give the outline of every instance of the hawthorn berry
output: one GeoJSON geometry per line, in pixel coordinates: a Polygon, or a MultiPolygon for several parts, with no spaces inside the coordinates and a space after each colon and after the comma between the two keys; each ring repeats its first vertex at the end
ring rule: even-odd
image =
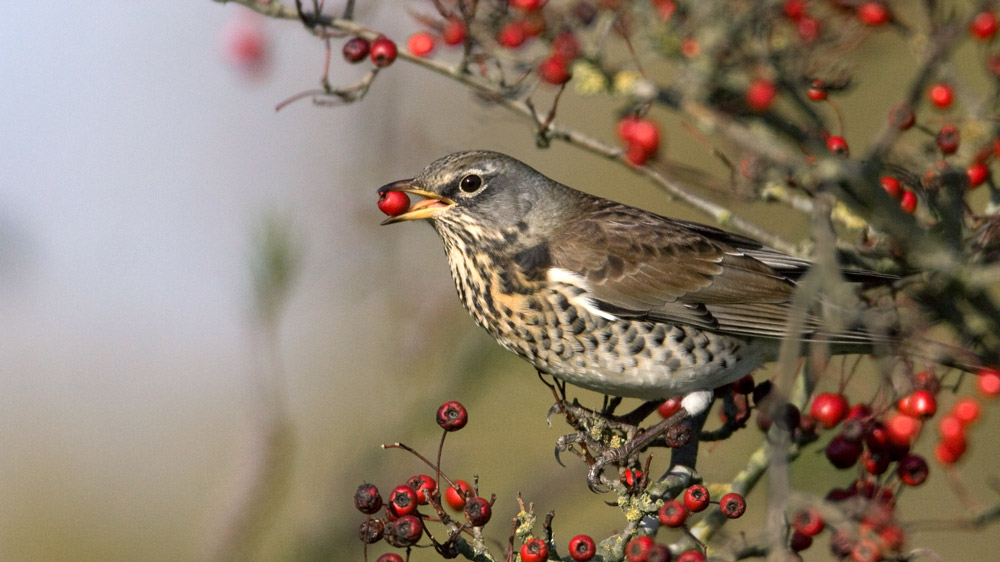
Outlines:
{"type": "Polygon", "coordinates": [[[880,452],[875,452],[868,450],[864,450],[860,458],[861,465],[867,473],[876,476],[885,473],[889,466],[891,458],[887,454],[880,452]]]}
{"type": "Polygon", "coordinates": [[[533,11],[538,10],[544,6],[547,0],[510,0],[509,3],[510,7],[525,11],[533,11]]]}
{"type": "Polygon", "coordinates": [[[457,45],[463,43],[466,37],[466,26],[461,20],[454,18],[449,18],[442,31],[442,41],[447,45],[457,45]]]}
{"type": "Polygon", "coordinates": [[[656,543],[651,549],[647,558],[647,562],[671,562],[672,555],[668,547],[662,544],[656,543]]]}
{"type": "Polygon", "coordinates": [[[986,367],[981,369],[976,373],[977,385],[981,393],[989,397],[995,397],[1000,396],[1000,371],[991,367],[986,367]]]}
{"type": "Polygon", "coordinates": [[[796,552],[800,552],[809,548],[813,542],[813,538],[811,535],[807,535],[798,531],[794,531],[789,540],[789,546],[792,551],[796,552]]]}
{"type": "Polygon", "coordinates": [[[755,385],[752,375],[745,375],[745,376],[731,383],[730,382],[730,387],[733,392],[739,394],[748,395],[752,393],[755,385]]]}
{"type": "Polygon", "coordinates": [[[916,209],[918,204],[918,200],[916,195],[913,191],[907,190],[903,190],[900,201],[900,205],[903,211],[911,215],[916,209]]]}
{"type": "Polygon", "coordinates": [[[548,559],[548,548],[544,540],[537,538],[531,538],[523,543],[520,552],[522,562],[543,562],[548,559]]]}
{"type": "Polygon", "coordinates": [[[810,409],[810,415],[828,429],[832,428],[838,425],[846,416],[850,407],[849,403],[844,395],[840,393],[823,392],[817,395],[814,399],[810,409]]]}
{"type": "Polygon", "coordinates": [[[384,524],[381,519],[373,519],[369,518],[360,525],[359,530],[359,537],[361,541],[367,544],[372,544],[382,539],[384,535],[384,524]]]}
{"type": "Polygon", "coordinates": [[[899,130],[908,130],[916,123],[915,114],[910,106],[903,101],[893,107],[890,111],[889,116],[890,125],[899,130]]]}
{"type": "Polygon", "coordinates": [[[648,562],[650,553],[655,544],[652,538],[648,536],[636,536],[629,540],[625,548],[625,553],[626,559],[630,562],[648,562]]]}
{"type": "Polygon", "coordinates": [[[378,558],[375,562],[404,562],[402,557],[395,553],[385,553],[378,558]]]}
{"type": "Polygon", "coordinates": [[[438,408],[436,415],[436,423],[446,431],[456,431],[464,428],[468,420],[468,416],[467,411],[463,405],[456,401],[447,401],[438,408]]]}
{"type": "Polygon", "coordinates": [[[828,96],[828,92],[822,80],[817,79],[812,81],[810,86],[805,93],[810,100],[817,102],[826,100],[828,96]]]}
{"type": "Polygon", "coordinates": [[[416,492],[417,500],[419,504],[423,505],[427,504],[430,498],[437,489],[436,481],[429,475],[422,474],[411,477],[406,484],[416,492]]]}
{"type": "Polygon", "coordinates": [[[830,548],[833,554],[839,558],[844,558],[850,554],[855,546],[856,542],[846,530],[837,530],[831,535],[830,542],[830,548]]]}
{"type": "Polygon", "coordinates": [[[895,444],[908,446],[912,444],[913,440],[920,430],[921,424],[919,420],[911,416],[901,413],[895,413],[888,418],[885,423],[886,430],[889,441],[895,444]]]}
{"type": "Polygon", "coordinates": [[[792,518],[792,524],[795,531],[811,536],[817,535],[825,528],[825,521],[822,515],[816,508],[810,507],[803,507],[796,511],[792,518]]]}
{"type": "Polygon", "coordinates": [[[571,61],[577,58],[580,54],[580,44],[575,34],[568,32],[563,32],[558,34],[553,38],[551,46],[551,51],[554,56],[558,56],[567,61],[571,61]]]}
{"type": "Polygon", "coordinates": [[[691,486],[685,491],[683,499],[685,507],[691,512],[697,513],[705,509],[710,504],[710,495],[708,490],[704,485],[697,484],[691,486]]]}
{"type": "Polygon", "coordinates": [[[384,36],[380,36],[371,43],[370,57],[376,67],[386,67],[392,64],[396,58],[398,51],[396,44],[390,39],[384,36]]]}
{"type": "Polygon", "coordinates": [[[587,535],[577,535],[570,540],[569,545],[569,553],[572,559],[579,562],[585,562],[593,558],[596,553],[596,545],[593,539],[587,535]]]}
{"type": "Polygon", "coordinates": [[[253,74],[263,70],[267,61],[269,48],[267,35],[264,28],[257,19],[239,18],[223,28],[221,40],[226,60],[243,71],[253,74]]]}
{"type": "Polygon", "coordinates": [[[665,419],[679,411],[681,407],[681,397],[671,397],[658,407],[657,412],[658,410],[659,415],[665,419]]]}
{"type": "Polygon", "coordinates": [[[948,108],[952,103],[954,98],[954,94],[952,86],[946,83],[939,83],[931,86],[927,93],[928,97],[932,104],[941,109],[948,108]]]}
{"type": "Polygon", "coordinates": [[[417,56],[423,57],[428,55],[435,49],[435,37],[426,31],[420,31],[410,35],[407,41],[407,47],[410,52],[417,56]]]}
{"type": "Polygon", "coordinates": [[[838,469],[847,469],[856,464],[863,450],[862,444],[858,441],[848,439],[841,434],[834,437],[828,444],[824,451],[831,464],[838,469]]]}
{"type": "Polygon", "coordinates": [[[903,483],[908,486],[917,486],[925,482],[927,478],[929,470],[926,461],[920,456],[911,454],[900,460],[897,466],[897,473],[903,483]]]}
{"type": "Polygon", "coordinates": [[[519,21],[514,21],[508,23],[501,28],[496,39],[500,45],[510,48],[516,48],[521,46],[525,41],[527,37],[525,27],[523,23],[519,21]]]}
{"type": "Polygon", "coordinates": [[[935,139],[936,144],[943,154],[947,155],[954,154],[958,149],[960,142],[960,132],[956,126],[946,125],[941,127],[935,139]]]}
{"type": "Polygon", "coordinates": [[[884,176],[880,178],[880,184],[882,187],[893,199],[900,200],[902,196],[902,186],[898,179],[891,176],[884,176]]]}
{"type": "Polygon", "coordinates": [[[970,24],[969,30],[972,35],[979,39],[984,41],[989,40],[995,35],[999,26],[996,14],[990,10],[986,10],[976,15],[970,24]]]}
{"type": "Polygon", "coordinates": [[[344,44],[342,48],[342,53],[345,60],[350,63],[358,63],[369,55],[371,45],[369,41],[362,37],[353,37],[344,44]]]}
{"type": "Polygon", "coordinates": [[[902,528],[897,525],[886,525],[879,533],[879,538],[885,549],[892,551],[899,551],[902,547],[905,541],[905,533],[902,528]]]}
{"type": "Polygon", "coordinates": [[[392,514],[397,517],[410,514],[415,511],[418,505],[417,494],[414,489],[407,485],[400,485],[394,489],[389,498],[389,509],[392,514]]]}
{"type": "Polygon", "coordinates": [[[820,21],[810,16],[803,16],[796,24],[796,30],[799,37],[802,42],[807,44],[816,40],[820,34],[820,21]]]}
{"type": "Polygon", "coordinates": [[[771,105],[777,93],[777,89],[774,83],[767,79],[761,78],[755,80],[750,84],[745,93],[746,102],[749,108],[756,112],[762,112],[768,109],[771,105]]]}
{"type": "Polygon", "coordinates": [[[473,493],[472,486],[467,482],[463,480],[457,480],[453,483],[460,489],[456,490],[454,486],[448,486],[445,491],[445,502],[454,510],[458,511],[463,509],[466,504],[466,497],[473,493]]]}
{"type": "Polygon", "coordinates": [[[356,509],[366,514],[372,514],[377,512],[382,508],[383,502],[382,498],[376,486],[368,483],[364,483],[359,486],[354,496],[354,502],[356,509]]]}
{"type": "Polygon", "coordinates": [[[972,189],[977,187],[985,183],[989,176],[989,168],[982,162],[975,162],[966,169],[966,174],[969,180],[969,188],[972,189]]]}
{"type": "Polygon", "coordinates": [[[642,488],[645,484],[645,480],[643,471],[636,469],[625,469],[620,476],[619,481],[630,491],[634,491],[642,488]]]}
{"type": "Polygon", "coordinates": [[[732,519],[738,518],[743,515],[746,509],[746,503],[744,498],[739,493],[731,492],[722,496],[719,503],[722,514],[726,517],[732,519]]]}
{"type": "Polygon", "coordinates": [[[705,562],[706,558],[705,554],[699,550],[691,549],[683,552],[677,557],[676,562],[705,562]]]}
{"type": "Polygon", "coordinates": [[[676,499],[672,499],[664,503],[658,510],[658,518],[661,524],[671,528],[675,528],[684,525],[689,512],[683,503],[676,499]]]}
{"type": "Polygon", "coordinates": [[[882,559],[881,550],[876,542],[868,539],[862,539],[855,544],[850,553],[850,557],[853,562],[877,562],[882,559]]]}
{"type": "Polygon", "coordinates": [[[937,408],[937,404],[935,396],[927,390],[920,389],[898,400],[896,405],[898,410],[902,413],[917,418],[925,418],[932,417],[936,412],[937,408]]]}
{"type": "Polygon", "coordinates": [[[951,465],[957,462],[964,452],[965,440],[961,441],[962,447],[960,448],[955,446],[956,441],[950,445],[948,441],[941,441],[936,444],[934,450],[935,458],[942,464],[947,465],[951,465]]]}
{"type": "Polygon", "coordinates": [[[409,209],[410,203],[409,197],[406,193],[398,191],[388,191],[379,194],[378,207],[385,214],[391,216],[397,216],[403,213],[409,209]]]}
{"type": "Polygon", "coordinates": [[[417,543],[423,534],[424,528],[421,519],[414,515],[405,515],[390,523],[386,537],[387,541],[392,545],[400,548],[412,546],[417,543]]]}
{"type": "Polygon", "coordinates": [[[488,501],[481,497],[475,497],[468,500],[464,508],[464,512],[466,519],[473,527],[478,527],[485,525],[491,519],[491,507],[488,501]]]}
{"type": "Polygon", "coordinates": [[[865,2],[857,8],[857,17],[865,24],[871,26],[880,26],[891,20],[891,14],[886,6],[880,2],[865,2]]]}
{"type": "Polygon", "coordinates": [[[832,135],[826,138],[826,146],[829,151],[843,157],[849,157],[849,148],[845,139],[842,136],[832,135]]]}
{"type": "Polygon", "coordinates": [[[538,68],[539,77],[544,82],[555,85],[560,85],[566,83],[571,77],[567,60],[558,54],[553,54],[542,61],[538,68]]]}
{"type": "Polygon", "coordinates": [[[806,4],[805,0],[785,0],[782,7],[784,15],[793,21],[797,21],[807,14],[806,4]]]}
{"type": "Polygon", "coordinates": [[[980,415],[981,409],[978,403],[973,398],[962,398],[956,402],[952,409],[950,416],[957,420],[963,427],[967,426],[978,419],[980,415]]]}

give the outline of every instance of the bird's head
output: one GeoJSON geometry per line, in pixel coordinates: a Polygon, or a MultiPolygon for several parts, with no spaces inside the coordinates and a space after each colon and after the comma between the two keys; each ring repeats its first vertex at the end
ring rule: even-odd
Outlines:
{"type": "Polygon", "coordinates": [[[397,191],[424,197],[405,212],[382,221],[383,225],[406,221],[428,219],[438,228],[474,225],[499,233],[514,228],[530,214],[558,212],[559,197],[553,197],[552,191],[566,189],[522,162],[500,153],[485,151],[470,151],[452,154],[432,162],[414,178],[394,182],[379,188],[378,194],[397,191]]]}

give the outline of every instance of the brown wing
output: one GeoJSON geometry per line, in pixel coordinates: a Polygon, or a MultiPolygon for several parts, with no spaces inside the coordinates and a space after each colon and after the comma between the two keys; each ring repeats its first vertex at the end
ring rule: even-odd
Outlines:
{"type": "MultiPolygon", "coordinates": [[[[733,334],[781,338],[787,335],[786,323],[791,312],[791,300],[795,287],[794,279],[808,268],[810,262],[782,254],[752,240],[706,226],[668,219],[627,206],[599,199],[586,199],[584,218],[567,225],[553,235],[550,249],[553,265],[581,275],[591,284],[594,298],[602,309],[620,316],[690,324],[733,334]]],[[[818,318],[808,318],[809,332],[819,328],[818,318]]],[[[858,333],[854,335],[843,339],[858,341],[858,333]]]]}

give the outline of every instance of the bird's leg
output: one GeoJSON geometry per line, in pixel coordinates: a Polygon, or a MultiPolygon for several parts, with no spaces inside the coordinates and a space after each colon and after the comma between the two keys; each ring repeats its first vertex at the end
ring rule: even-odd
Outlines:
{"type": "Polygon", "coordinates": [[[672,465],[685,464],[693,468],[697,453],[697,439],[692,427],[700,429],[713,398],[713,391],[696,391],[685,396],[681,402],[681,408],[672,415],[639,434],[620,447],[605,451],[590,468],[587,479],[589,488],[595,492],[600,492],[600,480],[604,467],[609,464],[621,465],[654,442],[660,435],[665,435],[666,445],[684,450],[672,456],[672,465]],[[693,440],[694,444],[688,448],[682,447],[693,440]],[[683,422],[692,419],[692,424],[688,425],[683,422]]]}

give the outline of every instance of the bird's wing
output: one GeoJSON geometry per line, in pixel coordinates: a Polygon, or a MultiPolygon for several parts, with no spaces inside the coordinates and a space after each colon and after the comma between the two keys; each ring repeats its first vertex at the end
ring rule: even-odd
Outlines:
{"type": "MultiPolygon", "coordinates": [[[[690,324],[730,334],[779,338],[787,336],[794,282],[809,266],[809,262],[783,254],[749,239],[707,226],[664,218],[627,206],[594,199],[583,218],[573,221],[555,233],[550,242],[552,266],[573,272],[586,280],[596,305],[606,312],[624,317],[690,324]]],[[[821,321],[814,316],[806,315],[803,337],[821,331],[821,321]]],[[[864,341],[864,333],[852,333],[823,338],[835,341],[864,341]]]]}

